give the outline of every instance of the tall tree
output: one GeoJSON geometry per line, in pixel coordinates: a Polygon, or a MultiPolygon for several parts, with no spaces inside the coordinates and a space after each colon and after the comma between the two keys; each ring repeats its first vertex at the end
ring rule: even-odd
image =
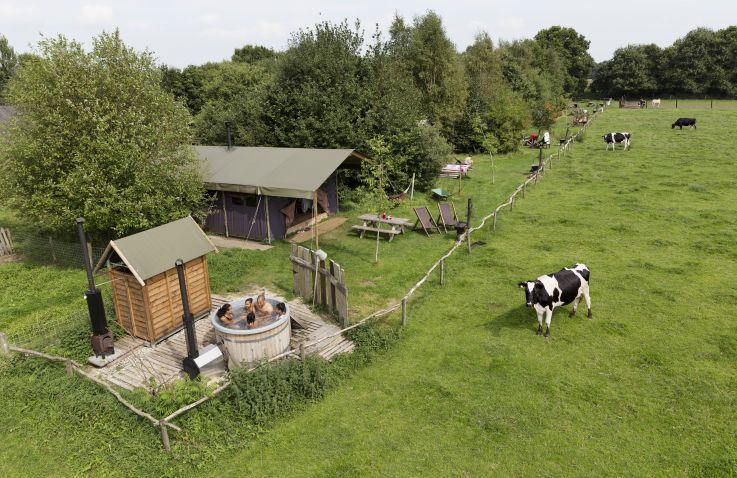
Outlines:
{"type": "Polygon", "coordinates": [[[276,52],[270,48],[258,45],[252,45],[248,44],[240,48],[236,48],[231,58],[232,62],[254,63],[258,63],[265,60],[269,60],[276,57],[276,52]]]}
{"type": "Polygon", "coordinates": [[[403,58],[417,85],[423,96],[424,109],[431,123],[449,124],[462,114],[467,98],[467,92],[461,64],[454,45],[447,36],[440,17],[433,10],[422,16],[415,17],[411,31],[411,37],[403,58]]]}
{"type": "Polygon", "coordinates": [[[615,97],[626,96],[650,96],[658,94],[660,86],[658,67],[662,53],[657,45],[630,45],[615,51],[612,59],[602,63],[596,69],[591,89],[603,95],[615,97]]]}
{"type": "Polygon", "coordinates": [[[570,94],[582,93],[586,87],[594,62],[588,51],[590,43],[585,37],[572,28],[555,26],[539,31],[534,38],[544,48],[549,48],[558,52],[563,59],[567,74],[564,85],[565,91],[570,94]]]}
{"type": "Polygon", "coordinates": [[[250,146],[259,145],[261,139],[259,118],[261,106],[267,85],[271,83],[271,77],[262,67],[242,62],[223,62],[208,67],[202,86],[203,105],[195,117],[194,126],[194,140],[201,144],[227,144],[227,131],[223,123],[228,122],[232,127],[234,144],[250,146]]]}
{"type": "Polygon", "coordinates": [[[5,88],[15,69],[18,63],[18,61],[14,49],[9,44],[7,40],[4,36],[0,35],[0,104],[1,104],[5,88]]]}
{"type": "Polygon", "coordinates": [[[289,49],[282,55],[274,81],[268,88],[261,117],[266,135],[263,140],[274,146],[339,148],[356,146],[365,136],[364,114],[368,106],[362,82],[366,76],[366,63],[360,54],[363,43],[363,33],[358,23],[351,27],[344,21],[338,24],[324,22],[317,25],[313,29],[301,30],[292,36],[289,49]]]}
{"type": "Polygon", "coordinates": [[[80,43],[61,37],[40,40],[37,56],[26,58],[9,82],[8,101],[18,112],[11,121],[10,134],[2,136],[0,151],[0,195],[42,230],[56,231],[73,231],[74,217],[85,216],[90,231],[101,237],[116,236],[151,227],[199,211],[203,196],[200,164],[190,147],[189,128],[190,116],[185,107],[161,88],[161,72],[150,52],[137,52],[125,45],[117,32],[104,33],[93,39],[91,52],[86,52],[80,43]]]}

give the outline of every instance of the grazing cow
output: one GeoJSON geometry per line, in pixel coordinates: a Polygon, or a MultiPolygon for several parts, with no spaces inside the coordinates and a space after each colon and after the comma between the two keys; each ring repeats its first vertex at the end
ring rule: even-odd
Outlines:
{"type": "Polygon", "coordinates": [[[550,327],[553,311],[556,307],[573,303],[573,308],[569,316],[575,316],[581,297],[585,299],[588,311],[588,319],[592,318],[591,304],[589,292],[589,282],[590,272],[585,264],[577,264],[570,268],[563,268],[558,272],[541,276],[533,281],[519,282],[519,287],[525,290],[526,306],[535,308],[539,325],[536,335],[541,335],[543,331],[543,316],[545,313],[546,330],[545,337],[550,337],[550,327]]]}
{"type": "Polygon", "coordinates": [[[672,124],[672,129],[673,129],[677,126],[682,130],[683,127],[686,126],[696,129],[696,119],[694,118],[678,118],[675,123],[672,124]]]}
{"type": "Polygon", "coordinates": [[[624,144],[624,150],[627,150],[629,147],[631,139],[631,133],[627,132],[623,132],[619,133],[617,132],[613,132],[605,135],[603,137],[606,143],[607,143],[606,148],[608,150],[610,144],[614,150],[616,144],[624,144]]]}
{"type": "Polygon", "coordinates": [[[651,102],[652,107],[655,108],[660,108],[661,104],[661,99],[657,98],[659,99],[653,99],[651,102]]]}

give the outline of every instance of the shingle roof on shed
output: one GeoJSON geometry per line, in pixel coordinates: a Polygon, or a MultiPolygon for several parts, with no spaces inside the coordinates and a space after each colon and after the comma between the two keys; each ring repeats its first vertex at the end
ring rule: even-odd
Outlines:
{"type": "Polygon", "coordinates": [[[145,286],[145,280],[175,267],[174,263],[178,259],[182,259],[185,263],[191,260],[204,255],[217,249],[192,218],[187,217],[133,235],[110,241],[95,269],[97,271],[103,266],[113,252],[117,254],[142,286],[145,286]]]}

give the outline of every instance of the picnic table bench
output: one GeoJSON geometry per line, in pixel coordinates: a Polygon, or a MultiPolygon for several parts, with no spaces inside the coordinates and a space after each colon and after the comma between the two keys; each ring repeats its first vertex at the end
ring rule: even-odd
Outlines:
{"type": "Polygon", "coordinates": [[[374,214],[365,214],[358,217],[363,221],[362,225],[353,225],[352,229],[360,231],[359,237],[363,238],[366,232],[376,232],[377,236],[381,234],[388,234],[390,243],[395,236],[404,232],[404,228],[413,225],[408,219],[395,217],[389,218],[382,218],[381,216],[374,214]],[[381,224],[386,224],[390,225],[390,228],[381,228],[381,224]]]}

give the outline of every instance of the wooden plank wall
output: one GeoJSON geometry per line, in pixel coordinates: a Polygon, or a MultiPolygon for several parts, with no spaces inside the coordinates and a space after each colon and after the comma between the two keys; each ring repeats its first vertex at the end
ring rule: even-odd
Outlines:
{"type": "Polygon", "coordinates": [[[0,256],[3,256],[12,254],[14,249],[9,229],[4,228],[0,228],[0,256]]]}
{"type": "MultiPolygon", "coordinates": [[[[183,312],[176,268],[172,268],[147,280],[143,288],[130,273],[110,269],[110,277],[118,322],[129,334],[152,343],[160,340],[183,326],[182,316],[183,312]]],[[[184,268],[190,309],[195,317],[208,313],[211,306],[211,296],[208,271],[205,256],[186,262],[184,268]]]]}
{"type": "Polygon", "coordinates": [[[292,243],[291,259],[293,272],[293,285],[295,294],[304,298],[308,301],[312,301],[314,292],[315,303],[323,306],[329,311],[336,314],[345,327],[348,323],[348,292],[345,282],[345,272],[343,268],[332,260],[320,261],[319,266],[315,271],[315,254],[313,250],[292,243]],[[317,289],[315,294],[315,273],[318,273],[317,289]]]}

